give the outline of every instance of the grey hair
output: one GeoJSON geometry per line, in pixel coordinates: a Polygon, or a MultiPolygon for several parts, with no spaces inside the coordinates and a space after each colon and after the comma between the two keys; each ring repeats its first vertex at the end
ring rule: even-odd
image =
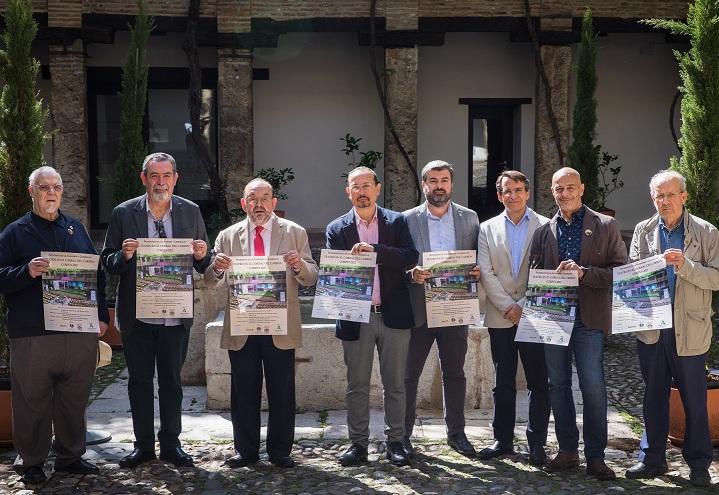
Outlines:
{"type": "Polygon", "coordinates": [[[650,190],[650,194],[653,194],[661,184],[663,184],[673,179],[678,180],[680,185],[680,192],[685,192],[687,188],[686,183],[686,179],[679,173],[673,170],[666,169],[659,172],[654,175],[651,179],[649,185],[650,190]]]}
{"type": "Polygon", "coordinates": [[[58,171],[50,166],[42,166],[32,171],[29,177],[28,181],[28,185],[31,186],[35,185],[38,179],[42,175],[51,175],[56,176],[59,180],[62,185],[62,179],[58,171]]]}
{"type": "Polygon", "coordinates": [[[373,175],[375,185],[380,183],[378,178],[376,172],[370,168],[365,166],[358,166],[353,169],[348,173],[347,178],[347,183],[349,186],[350,180],[353,176],[362,175],[373,175]]]}
{"type": "Polygon", "coordinates": [[[266,180],[262,178],[254,178],[247,183],[243,191],[243,197],[247,197],[249,190],[255,185],[259,185],[270,189],[271,194],[274,194],[273,187],[271,183],[266,180]]]}
{"type": "Polygon", "coordinates": [[[156,152],[150,154],[146,156],[143,162],[142,169],[142,173],[147,176],[147,169],[149,163],[169,161],[172,165],[173,173],[177,173],[177,167],[175,159],[171,155],[167,153],[161,152],[156,152]]]}
{"type": "Polygon", "coordinates": [[[436,171],[447,170],[449,171],[452,182],[454,178],[454,170],[453,166],[449,163],[445,161],[441,160],[434,160],[427,163],[423,168],[421,174],[422,180],[425,181],[427,174],[431,171],[436,171]]]}

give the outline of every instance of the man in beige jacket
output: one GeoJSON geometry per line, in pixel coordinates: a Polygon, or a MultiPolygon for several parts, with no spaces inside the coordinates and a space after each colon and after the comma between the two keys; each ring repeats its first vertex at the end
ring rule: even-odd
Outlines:
{"type": "Polygon", "coordinates": [[[287,279],[288,330],[286,335],[271,335],[231,336],[229,308],[225,311],[224,324],[221,340],[221,348],[228,349],[231,366],[231,414],[236,455],[225,461],[231,467],[242,467],[256,463],[259,459],[261,421],[260,414],[263,374],[266,384],[269,414],[266,446],[270,462],[279,467],[288,468],[295,466],[290,454],[294,438],[295,414],[295,390],[294,365],[295,349],[301,346],[301,323],[298,296],[299,285],[310,286],[316,283],[318,272],[317,265],[312,259],[306,231],[295,223],[276,216],[273,212],[277,204],[271,185],[263,179],[254,179],[246,185],[241,203],[242,207],[247,213],[247,218],[220,232],[215,243],[215,258],[205,272],[205,280],[209,286],[227,283],[228,278],[225,273],[232,265],[230,256],[261,256],[282,255],[287,265],[287,279]]]}
{"type": "Polygon", "coordinates": [[[690,482],[696,486],[710,486],[709,468],[713,455],[708,423],[705,365],[712,336],[712,291],[719,290],[719,233],[715,226],[687,212],[684,206],[687,200],[686,182],[683,176],[673,171],[661,171],[650,180],[650,193],[658,214],[636,225],[630,249],[630,262],[661,254],[666,261],[673,312],[673,328],[638,332],[638,355],[645,387],[643,410],[648,445],[642,448],[644,459],[626,472],[626,477],[632,479],[648,479],[663,475],[668,470],[665,456],[669,421],[669,394],[673,379],[680,391],[686,415],[686,421],[683,456],[690,468],[690,482]]]}

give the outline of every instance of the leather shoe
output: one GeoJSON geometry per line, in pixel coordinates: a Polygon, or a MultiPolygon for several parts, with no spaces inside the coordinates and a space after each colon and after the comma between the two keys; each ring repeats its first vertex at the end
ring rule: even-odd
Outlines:
{"type": "Polygon", "coordinates": [[[533,466],[538,467],[542,467],[546,461],[547,457],[545,450],[543,446],[537,446],[535,447],[530,447],[529,456],[529,463],[533,466]]]}
{"type": "Polygon", "coordinates": [[[54,470],[57,472],[67,472],[71,474],[78,474],[82,475],[93,474],[99,474],[99,468],[95,465],[81,458],[79,458],[71,463],[64,466],[55,466],[54,470]]]}
{"type": "Polygon", "coordinates": [[[616,476],[615,472],[610,468],[606,464],[603,459],[594,459],[587,462],[587,466],[586,470],[587,474],[592,476],[601,481],[605,481],[614,480],[616,476]]]}
{"type": "Polygon", "coordinates": [[[711,485],[711,477],[709,472],[707,468],[700,468],[690,467],[690,481],[691,485],[699,487],[707,487],[711,485]]]}
{"type": "Polygon", "coordinates": [[[476,457],[476,450],[469,441],[466,436],[465,432],[461,432],[456,434],[448,435],[447,444],[454,450],[460,454],[467,457],[476,457]]]}
{"type": "Polygon", "coordinates": [[[339,463],[343,466],[353,466],[362,464],[367,463],[367,447],[356,444],[352,444],[346,452],[342,454],[339,458],[339,463]]]}
{"type": "Polygon", "coordinates": [[[579,465],[579,459],[578,452],[574,451],[575,452],[560,451],[556,456],[545,465],[545,471],[550,472],[557,472],[578,467],[579,465]]]}
{"type": "Polygon", "coordinates": [[[280,468],[291,468],[295,467],[295,461],[289,456],[281,456],[279,457],[269,457],[269,461],[274,465],[280,468]]]}
{"type": "Polygon", "coordinates": [[[133,468],[143,463],[157,459],[154,451],[145,450],[136,447],[131,453],[119,461],[119,466],[123,468],[133,468]]]}
{"type": "Polygon", "coordinates": [[[648,466],[642,462],[637,463],[625,472],[625,477],[628,479],[652,479],[666,474],[668,470],[668,466],[666,462],[659,466],[648,466]]]}
{"type": "Polygon", "coordinates": [[[190,467],[194,466],[194,462],[192,457],[190,455],[183,451],[181,447],[177,446],[169,450],[161,450],[159,458],[162,460],[172,462],[175,466],[182,467],[190,467]]]}
{"type": "Polygon", "coordinates": [[[237,454],[225,460],[225,465],[231,468],[239,468],[249,466],[255,464],[259,461],[259,456],[249,457],[244,457],[240,454],[237,454]]]}
{"type": "Polygon", "coordinates": [[[39,484],[44,482],[48,479],[45,474],[41,465],[35,465],[23,469],[23,471],[21,479],[23,483],[28,484],[39,484]]]}
{"type": "Polygon", "coordinates": [[[407,437],[403,437],[402,442],[402,446],[406,456],[411,460],[414,456],[414,448],[409,438],[407,437]]]}
{"type": "Polygon", "coordinates": [[[481,449],[477,455],[477,458],[481,460],[489,460],[502,455],[514,454],[514,448],[512,444],[504,444],[497,440],[490,446],[481,449]]]}
{"type": "Polygon", "coordinates": [[[404,466],[410,464],[409,458],[405,452],[402,442],[387,442],[386,456],[389,461],[396,466],[404,466]]]}

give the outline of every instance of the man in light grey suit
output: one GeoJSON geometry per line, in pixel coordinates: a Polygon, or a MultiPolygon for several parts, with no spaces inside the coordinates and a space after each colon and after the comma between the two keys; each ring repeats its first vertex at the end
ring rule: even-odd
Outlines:
{"type": "MultiPolygon", "coordinates": [[[[415,320],[411,333],[405,378],[406,400],[404,449],[408,456],[412,456],[413,450],[410,440],[416,417],[416,401],[418,382],[431,347],[436,339],[439,352],[443,384],[445,421],[447,426],[448,445],[461,454],[467,456],[475,456],[475,450],[465,435],[464,407],[466,390],[464,368],[468,331],[468,325],[437,328],[428,328],[427,323],[424,288],[424,283],[430,275],[429,271],[417,266],[407,272],[414,282],[410,287],[410,297],[415,320]]],[[[415,247],[420,252],[458,250],[476,250],[479,225],[477,213],[451,201],[454,171],[449,163],[439,160],[428,162],[422,171],[422,184],[426,202],[404,213],[415,247]]],[[[478,278],[480,270],[476,266],[471,273],[478,278]]]]}
{"type": "Polygon", "coordinates": [[[529,196],[529,180],[519,171],[503,171],[496,180],[497,198],[506,208],[501,214],[481,224],[478,245],[478,262],[482,271],[482,284],[487,296],[485,324],[489,328],[491,351],[495,368],[494,407],[493,427],[495,440],[492,445],[481,450],[477,456],[483,460],[514,452],[513,442],[515,422],[516,378],[518,355],[522,358],[530,399],[527,433],[531,464],[541,467],[546,459],[545,447],[550,408],[548,383],[542,344],[514,342],[527,286],[529,269],[529,249],[534,231],[549,220],[526,206],[529,196]]]}

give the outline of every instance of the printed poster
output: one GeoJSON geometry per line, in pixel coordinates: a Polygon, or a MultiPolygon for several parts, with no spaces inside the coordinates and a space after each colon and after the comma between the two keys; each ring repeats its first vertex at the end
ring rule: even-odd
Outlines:
{"type": "Polygon", "coordinates": [[[480,319],[478,292],[478,278],[468,274],[476,264],[476,250],[463,250],[461,251],[439,251],[423,253],[423,268],[432,272],[431,277],[425,283],[425,296],[427,319],[428,328],[478,324],[480,319]]]}
{"type": "Polygon", "coordinates": [[[287,291],[286,274],[287,266],[282,256],[232,256],[232,269],[227,273],[230,293],[230,332],[231,336],[248,335],[287,335],[287,291]]]}

